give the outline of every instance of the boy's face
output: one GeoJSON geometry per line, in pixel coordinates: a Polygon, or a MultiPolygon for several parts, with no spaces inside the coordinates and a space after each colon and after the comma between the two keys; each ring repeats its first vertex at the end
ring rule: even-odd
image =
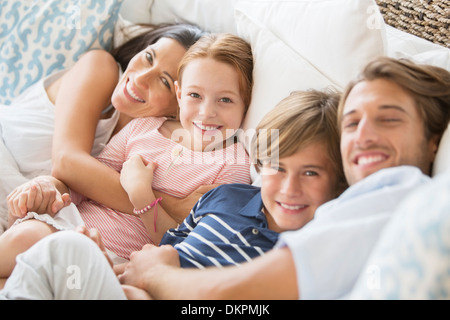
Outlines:
{"type": "Polygon", "coordinates": [[[364,81],[357,84],[349,94],[344,106],[341,127],[341,151],[343,159],[343,166],[348,183],[352,185],[371,174],[384,168],[405,165],[415,166],[422,170],[425,174],[429,174],[430,166],[434,158],[437,147],[436,139],[426,140],[424,122],[419,113],[411,96],[397,84],[384,79],[378,79],[371,81],[364,81]]]}
{"type": "Polygon", "coordinates": [[[261,173],[262,180],[261,191],[262,200],[264,204],[266,215],[270,229],[280,232],[290,230],[295,230],[302,227],[313,218],[316,210],[319,206],[335,197],[337,184],[337,178],[327,152],[325,144],[317,142],[310,144],[293,155],[288,157],[280,158],[278,162],[274,162],[263,165],[261,173]]]}

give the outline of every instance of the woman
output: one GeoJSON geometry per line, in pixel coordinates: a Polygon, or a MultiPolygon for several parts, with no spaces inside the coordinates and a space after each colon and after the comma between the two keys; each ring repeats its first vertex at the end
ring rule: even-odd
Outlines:
{"type": "MultiPolygon", "coordinates": [[[[19,185],[36,176],[51,173],[64,182],[72,189],[80,192],[92,199],[124,212],[132,212],[132,207],[126,194],[120,186],[119,175],[102,164],[94,158],[113,134],[115,134],[133,118],[148,116],[175,116],[177,108],[174,85],[178,64],[188,48],[199,39],[205,32],[194,26],[182,24],[157,26],[125,43],[111,53],[100,50],[87,52],[70,70],[60,72],[45,79],[35,85],[17,99],[14,105],[0,108],[0,127],[2,159],[1,203],[0,216],[6,220],[6,195],[19,185]],[[125,71],[119,81],[120,71],[116,59],[125,71]]],[[[53,212],[59,208],[40,208],[45,211],[53,212]]]]}

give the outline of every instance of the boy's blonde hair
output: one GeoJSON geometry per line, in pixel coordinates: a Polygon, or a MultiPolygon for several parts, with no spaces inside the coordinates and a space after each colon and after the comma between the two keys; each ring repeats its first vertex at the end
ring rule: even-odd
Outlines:
{"type": "Polygon", "coordinates": [[[347,185],[343,170],[340,149],[340,141],[337,123],[337,110],[340,94],[332,90],[323,91],[313,90],[306,91],[295,91],[278,103],[276,107],[266,114],[257,127],[251,152],[252,162],[256,164],[257,171],[264,163],[291,156],[312,143],[324,142],[328,152],[328,156],[335,170],[337,177],[339,192],[345,189],[347,185]]]}
{"type": "Polygon", "coordinates": [[[181,85],[183,72],[187,64],[191,61],[198,58],[210,58],[230,65],[235,68],[239,75],[239,82],[240,94],[245,105],[245,113],[250,105],[253,83],[253,58],[250,45],[240,37],[230,34],[225,33],[223,34],[208,34],[200,38],[187,52],[180,63],[178,70],[178,82],[180,87],[181,85]]]}

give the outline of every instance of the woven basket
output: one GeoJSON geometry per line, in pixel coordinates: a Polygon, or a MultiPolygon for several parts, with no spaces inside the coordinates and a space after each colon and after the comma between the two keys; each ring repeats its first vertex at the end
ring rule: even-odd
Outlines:
{"type": "Polygon", "coordinates": [[[444,0],[437,1],[433,0],[375,0],[379,6],[382,14],[386,23],[396,28],[428,40],[448,48],[450,48],[450,0],[444,0]]]}

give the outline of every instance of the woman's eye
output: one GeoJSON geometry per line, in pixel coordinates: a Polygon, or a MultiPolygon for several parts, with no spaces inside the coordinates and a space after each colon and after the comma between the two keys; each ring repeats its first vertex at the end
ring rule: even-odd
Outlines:
{"type": "Polygon", "coordinates": [[[200,98],[200,95],[196,93],[190,93],[189,96],[193,98],[200,98]]]}
{"type": "Polygon", "coordinates": [[[164,86],[166,86],[170,91],[171,87],[170,84],[168,80],[166,78],[162,77],[161,80],[164,86]]]}
{"type": "Polygon", "coordinates": [[[316,176],[319,174],[317,172],[313,171],[306,171],[305,174],[307,176],[316,176]]]}
{"type": "Polygon", "coordinates": [[[151,53],[150,52],[146,52],[146,59],[151,63],[149,64],[153,64],[153,57],[151,53]]]}

